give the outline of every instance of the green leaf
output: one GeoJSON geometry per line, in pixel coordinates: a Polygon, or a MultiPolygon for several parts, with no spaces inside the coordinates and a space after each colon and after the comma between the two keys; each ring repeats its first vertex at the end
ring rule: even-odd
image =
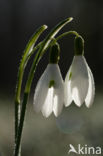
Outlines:
{"type": "Polygon", "coordinates": [[[17,102],[20,103],[19,100],[20,102],[20,97],[21,87],[23,75],[25,66],[26,65],[28,56],[31,52],[36,42],[39,37],[43,32],[43,31],[48,28],[46,27],[48,26],[44,25],[39,28],[37,30],[31,38],[28,43],[24,51],[21,61],[20,66],[19,65],[18,77],[16,89],[16,94],[15,101],[19,101],[17,102]]]}

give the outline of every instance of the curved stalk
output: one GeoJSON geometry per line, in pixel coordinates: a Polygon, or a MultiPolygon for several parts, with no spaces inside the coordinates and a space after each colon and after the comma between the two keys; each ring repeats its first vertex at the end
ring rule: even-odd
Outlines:
{"type": "Polygon", "coordinates": [[[63,38],[64,37],[69,35],[70,34],[77,36],[77,37],[80,36],[76,31],[70,31],[66,32],[60,35],[56,38],[56,42],[57,41],[63,38]]]}
{"type": "Polygon", "coordinates": [[[72,21],[72,18],[69,18],[65,20],[58,24],[49,34],[43,42],[43,43],[40,47],[35,57],[30,71],[29,74],[26,85],[24,93],[24,96],[21,110],[20,123],[18,129],[17,138],[16,145],[14,153],[14,156],[18,156],[20,147],[22,133],[24,120],[25,116],[26,106],[28,101],[29,93],[31,88],[31,84],[34,76],[34,73],[36,69],[36,67],[39,62],[39,61],[45,52],[47,48],[48,48],[51,41],[55,36],[65,25],[71,21],[72,21]]]}
{"type": "Polygon", "coordinates": [[[33,48],[34,45],[41,34],[47,27],[48,26],[44,25],[40,27],[31,38],[28,43],[24,51],[24,53],[22,57],[22,59],[19,67],[17,81],[16,89],[15,94],[15,143],[16,141],[17,131],[19,122],[20,114],[20,100],[21,88],[23,76],[25,65],[27,57],[31,52],[33,48]]]}
{"type": "MultiPolygon", "coordinates": [[[[51,46],[56,43],[56,42],[64,37],[68,36],[70,34],[77,36],[81,36],[75,31],[69,31],[67,32],[66,32],[62,34],[55,38],[52,38],[51,41],[52,43],[49,45],[51,46]]],[[[27,56],[27,60],[29,60],[29,58],[34,54],[34,50],[35,51],[39,48],[40,48],[41,45],[42,47],[43,42],[42,40],[39,44],[38,42],[38,45],[34,47],[30,54],[27,56]]],[[[48,46],[48,48],[49,48],[49,47],[48,46]]]]}

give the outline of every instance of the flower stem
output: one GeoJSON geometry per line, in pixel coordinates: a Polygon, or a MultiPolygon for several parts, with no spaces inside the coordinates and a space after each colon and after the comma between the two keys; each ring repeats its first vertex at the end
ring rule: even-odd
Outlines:
{"type": "Polygon", "coordinates": [[[30,92],[32,82],[34,75],[34,73],[36,69],[37,63],[38,65],[40,58],[43,56],[44,52],[48,49],[46,48],[50,46],[49,45],[51,42],[52,38],[56,37],[55,36],[65,25],[71,21],[72,21],[72,18],[68,18],[61,22],[51,31],[43,42],[43,43],[40,47],[35,57],[31,68],[29,74],[26,84],[25,88],[23,101],[21,111],[20,117],[20,121],[19,123],[17,136],[16,141],[16,145],[14,153],[14,156],[18,156],[19,153],[21,140],[23,127],[25,117],[26,107],[28,101],[28,97],[30,92]]]}
{"type": "Polygon", "coordinates": [[[74,35],[78,37],[80,35],[75,31],[70,31],[66,32],[60,35],[56,38],[56,42],[57,41],[63,38],[64,37],[69,35],[70,34],[74,35]]]}
{"type": "Polygon", "coordinates": [[[32,51],[33,47],[36,42],[38,38],[41,34],[47,27],[48,26],[44,25],[40,27],[31,38],[28,43],[24,51],[24,53],[19,67],[17,81],[15,96],[15,143],[16,145],[16,140],[18,131],[18,127],[20,118],[20,102],[21,88],[23,76],[25,67],[26,64],[29,59],[27,59],[28,55],[30,55],[31,51],[32,51]]]}
{"type": "Polygon", "coordinates": [[[22,132],[24,120],[26,108],[26,105],[28,100],[28,96],[29,94],[28,93],[24,93],[23,103],[22,104],[21,113],[22,115],[20,117],[20,123],[18,127],[18,131],[17,138],[16,146],[14,156],[18,156],[19,154],[20,144],[22,132]]]}
{"type": "MultiPolygon", "coordinates": [[[[20,115],[20,97],[21,87],[23,75],[24,66],[24,62],[28,62],[29,59],[38,48],[40,48],[40,47],[43,43],[43,41],[41,42],[36,46],[31,51],[27,56],[25,55],[25,59],[24,60],[24,56],[21,62],[19,70],[18,79],[17,88],[16,86],[17,90],[16,88],[17,92],[16,90],[15,106],[15,138],[17,135],[18,121],[19,121],[20,115]]],[[[52,37],[53,42],[55,42],[63,38],[64,37],[70,35],[68,34],[72,34],[78,36],[80,35],[75,31],[68,31],[70,32],[66,32],[62,34],[56,38],[54,40],[52,37]]],[[[29,46],[30,47],[25,50],[25,54],[27,53],[28,50],[28,53],[31,47],[29,46]]]]}
{"type": "Polygon", "coordinates": [[[30,71],[29,74],[25,89],[26,92],[30,92],[31,85],[33,77],[34,77],[34,73],[36,69],[36,67],[39,62],[41,58],[44,54],[46,50],[47,50],[50,45],[50,43],[55,36],[65,25],[71,21],[72,21],[72,18],[67,18],[69,19],[65,19],[65,20],[61,22],[55,27],[54,28],[48,35],[45,40],[44,40],[42,45],[38,51],[38,52],[35,57],[30,71]]]}

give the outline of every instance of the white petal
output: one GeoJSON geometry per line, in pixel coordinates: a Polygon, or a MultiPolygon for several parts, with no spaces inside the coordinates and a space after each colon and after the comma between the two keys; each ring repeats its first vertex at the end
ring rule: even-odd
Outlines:
{"type": "Polygon", "coordinates": [[[43,105],[45,100],[47,96],[48,90],[48,86],[50,78],[49,67],[48,65],[47,67],[39,80],[36,87],[35,91],[34,98],[33,102],[35,111],[38,112],[41,110],[42,105],[43,105]]]}
{"type": "Polygon", "coordinates": [[[53,106],[53,111],[56,117],[57,116],[61,113],[63,107],[64,99],[64,84],[61,74],[60,70],[58,65],[57,64],[55,70],[52,71],[56,72],[53,74],[55,75],[54,79],[55,83],[54,87],[54,91],[53,106]]]}
{"type": "Polygon", "coordinates": [[[60,112],[61,113],[63,107],[64,101],[64,85],[63,84],[61,85],[60,86],[58,89],[55,89],[53,101],[53,111],[56,117],[59,116],[60,112]]]}
{"type": "Polygon", "coordinates": [[[71,79],[69,78],[71,71],[71,66],[66,76],[64,86],[64,103],[66,107],[70,105],[72,101],[71,87],[71,79]]]}
{"type": "Polygon", "coordinates": [[[55,81],[56,82],[56,86],[58,89],[59,85],[62,85],[60,84],[64,82],[63,81],[60,70],[58,64],[49,64],[49,68],[50,72],[49,71],[50,77],[50,79],[55,81]]]}
{"type": "Polygon", "coordinates": [[[82,56],[75,56],[71,67],[72,76],[71,79],[71,83],[72,97],[77,106],[79,106],[80,107],[83,103],[85,100],[87,93],[89,84],[88,79],[88,74],[85,58],[82,56]]]}
{"type": "Polygon", "coordinates": [[[52,112],[53,108],[53,100],[54,88],[52,87],[48,89],[48,92],[46,98],[42,107],[41,110],[43,114],[43,116],[48,117],[49,117],[52,112]]]}
{"type": "Polygon", "coordinates": [[[64,98],[64,88],[63,81],[60,71],[59,66],[56,64],[49,64],[46,69],[45,71],[38,82],[35,92],[34,99],[34,107],[37,112],[41,110],[44,116],[47,117],[52,113],[53,110],[55,112],[53,113],[57,116],[59,115],[62,109],[63,102],[62,102],[64,98]],[[49,88],[49,82],[53,80],[54,82],[54,87],[49,88]],[[54,95],[54,90],[56,90],[55,93],[54,95]],[[55,103],[55,105],[52,104],[55,103]],[[53,100],[54,99],[56,100],[53,100]],[[57,102],[54,102],[55,101],[57,102]]]}
{"type": "MultiPolygon", "coordinates": [[[[94,100],[95,90],[94,79],[91,71],[89,67],[88,68],[89,82],[89,86],[87,95],[85,101],[86,106],[89,108],[92,104],[94,100]]],[[[88,65],[87,64],[87,66],[88,66],[88,65]]]]}

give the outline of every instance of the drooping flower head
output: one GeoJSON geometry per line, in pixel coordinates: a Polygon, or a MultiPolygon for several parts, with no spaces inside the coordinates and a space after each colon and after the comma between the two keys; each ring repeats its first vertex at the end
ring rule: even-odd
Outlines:
{"type": "Polygon", "coordinates": [[[85,59],[84,54],[84,42],[82,38],[80,37],[76,37],[75,40],[75,55],[73,59],[73,61],[67,74],[65,80],[65,106],[69,106],[70,105],[72,101],[74,101],[76,105],[80,107],[83,103],[84,101],[87,107],[90,107],[92,105],[94,98],[95,91],[94,80],[92,73],[85,59]]]}
{"type": "Polygon", "coordinates": [[[59,50],[60,52],[59,46],[60,45],[56,44],[52,47],[50,55],[50,62],[42,75],[37,84],[34,96],[34,102],[33,100],[34,106],[34,108],[36,112],[42,111],[43,116],[48,117],[49,117],[52,112],[54,112],[55,116],[57,116],[61,113],[63,105],[64,97],[64,86],[63,81],[60,70],[58,65],[59,57],[59,50]]]}

